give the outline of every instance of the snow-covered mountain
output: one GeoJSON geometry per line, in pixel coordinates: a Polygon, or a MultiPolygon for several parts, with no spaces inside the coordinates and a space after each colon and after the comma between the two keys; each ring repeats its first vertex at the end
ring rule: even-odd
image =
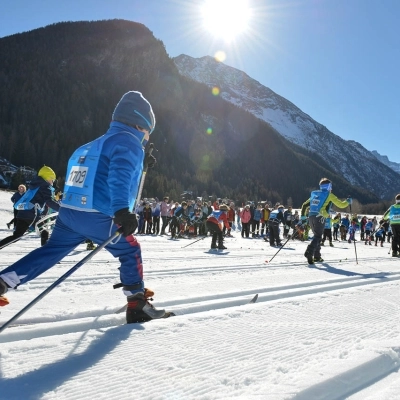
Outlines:
{"type": "Polygon", "coordinates": [[[375,150],[374,149],[371,153],[380,161],[398,173],[400,173],[400,163],[393,162],[388,159],[388,157],[380,154],[375,150]]]}
{"type": "Polygon", "coordinates": [[[267,122],[286,139],[310,152],[315,152],[323,157],[330,167],[345,178],[352,184],[370,190],[381,198],[392,197],[399,180],[400,166],[396,169],[384,162],[374,154],[366,149],[359,143],[351,140],[347,141],[341,138],[313,119],[289,101],[253,79],[242,71],[226,65],[209,56],[193,58],[184,54],[174,58],[174,62],[182,75],[212,87],[218,87],[222,98],[250,112],[258,118],[267,122]]]}

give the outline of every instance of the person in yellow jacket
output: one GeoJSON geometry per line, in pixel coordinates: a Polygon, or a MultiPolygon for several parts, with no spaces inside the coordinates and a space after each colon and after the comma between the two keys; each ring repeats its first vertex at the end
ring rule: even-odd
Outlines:
{"type": "Polygon", "coordinates": [[[308,222],[312,231],[314,236],[304,255],[306,257],[309,264],[314,264],[314,262],[323,261],[320,251],[321,247],[320,244],[325,224],[325,219],[329,217],[331,208],[333,204],[339,208],[345,208],[352,203],[351,197],[341,202],[332,192],[332,182],[327,178],[322,178],[319,183],[320,189],[311,192],[311,196],[307,201],[303,203],[301,210],[301,218],[303,221],[307,219],[306,214],[307,209],[309,206],[308,222]]]}

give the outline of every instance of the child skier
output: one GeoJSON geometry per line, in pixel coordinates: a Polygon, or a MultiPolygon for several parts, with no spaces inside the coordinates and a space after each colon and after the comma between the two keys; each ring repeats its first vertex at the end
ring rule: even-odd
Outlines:
{"type": "Polygon", "coordinates": [[[353,241],[355,241],[355,234],[358,229],[359,225],[355,220],[352,220],[348,229],[349,236],[348,243],[350,243],[353,241]]]}
{"type": "Polygon", "coordinates": [[[381,245],[381,247],[383,247],[384,235],[384,229],[385,228],[381,227],[376,231],[375,236],[375,246],[377,246],[378,239],[380,241],[381,245]]]}
{"type": "Polygon", "coordinates": [[[368,241],[369,245],[371,245],[371,234],[373,227],[373,223],[371,218],[369,218],[365,225],[365,244],[366,246],[368,241]]]}
{"type": "Polygon", "coordinates": [[[208,217],[206,222],[207,230],[211,233],[212,239],[211,245],[211,249],[227,249],[223,244],[223,229],[224,225],[228,230],[230,227],[227,218],[227,212],[229,211],[229,207],[225,204],[219,205],[219,210],[214,210],[208,217]],[[218,241],[218,247],[217,244],[217,239],[218,241]]]}
{"type": "Polygon", "coordinates": [[[329,240],[329,244],[332,248],[333,247],[332,238],[332,231],[331,227],[332,223],[332,219],[329,217],[325,219],[325,224],[323,236],[321,243],[322,246],[324,246],[324,243],[327,238],[329,240]]]}

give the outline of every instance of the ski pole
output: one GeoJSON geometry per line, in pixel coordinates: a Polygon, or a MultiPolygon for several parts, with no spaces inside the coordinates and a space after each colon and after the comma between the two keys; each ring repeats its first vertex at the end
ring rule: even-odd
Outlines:
{"type": "MultiPolygon", "coordinates": [[[[356,246],[355,234],[355,230],[354,228],[353,236],[354,248],[355,250],[356,264],[358,264],[358,260],[356,246]]],[[[350,214],[352,214],[352,212],[351,203],[349,204],[350,210],[350,214]]],[[[349,195],[348,197],[350,197],[349,195]]]]}
{"type": "Polygon", "coordinates": [[[281,246],[272,258],[268,261],[266,261],[266,263],[270,263],[275,257],[279,252],[287,243],[288,241],[297,235],[297,230],[290,238],[289,236],[285,243],[281,246]]]}
{"type": "Polygon", "coordinates": [[[122,233],[122,228],[119,228],[115,233],[90,253],[58,279],[20,311],[0,327],[0,333],[6,329],[9,325],[15,321],[30,309],[34,305],[38,302],[50,292],[67,278],[71,275],[79,268],[88,261],[105,247],[113,240],[122,233]]]}
{"type": "MultiPolygon", "coordinates": [[[[137,205],[141,198],[142,193],[145,180],[148,168],[148,165],[146,165],[143,171],[142,176],[140,182],[139,188],[135,203],[134,208],[135,209],[137,205]]],[[[154,148],[154,144],[152,143],[150,143],[149,147],[148,156],[151,156],[152,153],[154,148]]]]}
{"type": "Polygon", "coordinates": [[[358,260],[356,247],[355,234],[354,232],[353,242],[354,242],[355,253],[356,259],[356,264],[358,264],[358,260]]]}
{"type": "Polygon", "coordinates": [[[196,241],[193,242],[187,245],[182,247],[183,248],[189,247],[191,245],[206,238],[208,236],[205,236],[201,238],[196,240],[196,241]]]}

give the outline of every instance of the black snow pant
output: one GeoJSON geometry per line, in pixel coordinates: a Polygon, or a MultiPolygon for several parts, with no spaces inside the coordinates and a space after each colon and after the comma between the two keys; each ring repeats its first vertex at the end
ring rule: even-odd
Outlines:
{"type": "Polygon", "coordinates": [[[324,242],[327,238],[330,244],[331,242],[332,244],[332,232],[331,228],[326,228],[328,229],[324,229],[322,242],[324,242]]]}
{"type": "Polygon", "coordinates": [[[321,258],[321,252],[320,254],[321,247],[320,245],[325,225],[325,218],[321,215],[317,216],[309,216],[308,221],[309,219],[309,224],[314,236],[311,242],[308,246],[306,252],[315,258],[321,258]]]}
{"type": "Polygon", "coordinates": [[[269,233],[269,241],[271,246],[275,245],[274,244],[275,241],[276,243],[276,245],[281,245],[281,241],[279,235],[279,222],[277,223],[272,221],[268,221],[269,233]]]}
{"type": "Polygon", "coordinates": [[[393,235],[392,241],[391,245],[393,253],[395,253],[400,254],[400,224],[391,224],[391,227],[393,235]]]}
{"type": "Polygon", "coordinates": [[[218,242],[218,247],[222,247],[223,245],[223,233],[219,226],[215,223],[208,221],[207,220],[206,225],[207,229],[210,233],[212,237],[211,248],[216,248],[217,246],[217,240],[218,242]]]}
{"type": "Polygon", "coordinates": [[[16,241],[21,237],[22,237],[32,224],[34,220],[28,220],[17,218],[16,221],[15,230],[12,235],[7,237],[0,241],[0,248],[4,246],[5,246],[11,242],[16,241]]]}

